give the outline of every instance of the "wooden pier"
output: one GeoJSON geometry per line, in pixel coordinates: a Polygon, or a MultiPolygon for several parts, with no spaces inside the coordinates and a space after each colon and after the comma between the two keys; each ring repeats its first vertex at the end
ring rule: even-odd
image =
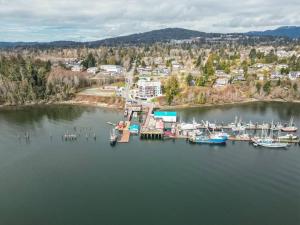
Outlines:
{"type": "Polygon", "coordinates": [[[118,142],[121,143],[129,143],[130,135],[130,131],[128,130],[123,130],[123,132],[121,138],[118,142]]]}

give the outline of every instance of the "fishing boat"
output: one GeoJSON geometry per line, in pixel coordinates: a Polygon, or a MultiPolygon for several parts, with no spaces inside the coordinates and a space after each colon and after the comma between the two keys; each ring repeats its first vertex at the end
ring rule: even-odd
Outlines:
{"type": "Polygon", "coordinates": [[[257,125],[253,123],[252,122],[251,120],[247,125],[246,123],[246,129],[250,129],[251,130],[252,129],[256,129],[257,127],[257,125]]]}
{"type": "Polygon", "coordinates": [[[226,140],[228,140],[230,135],[227,133],[223,131],[219,131],[221,132],[214,132],[213,135],[217,136],[222,137],[226,140]]]}
{"type": "Polygon", "coordinates": [[[215,133],[211,133],[208,128],[207,130],[209,133],[208,135],[204,134],[198,135],[194,134],[190,136],[189,141],[193,143],[202,144],[226,144],[226,142],[228,138],[225,134],[226,133],[219,133],[221,132],[215,133]]]}
{"type": "Polygon", "coordinates": [[[287,143],[281,143],[279,139],[278,141],[272,138],[273,137],[273,133],[272,129],[271,132],[269,136],[267,136],[267,134],[265,130],[263,128],[262,131],[261,138],[256,138],[252,139],[254,147],[255,146],[257,146],[269,148],[285,148],[289,146],[289,144],[287,143]]]}
{"type": "Polygon", "coordinates": [[[279,123],[274,124],[272,120],[271,126],[270,129],[271,130],[275,131],[279,131],[284,127],[280,124],[282,123],[277,122],[279,123]]]}
{"type": "Polygon", "coordinates": [[[290,133],[291,134],[281,135],[283,136],[278,136],[278,139],[281,140],[287,140],[285,141],[292,140],[297,140],[298,138],[298,136],[296,135],[294,135],[290,133]]]}
{"type": "Polygon", "coordinates": [[[281,128],[281,131],[286,132],[295,132],[299,129],[294,125],[293,121],[293,117],[291,117],[289,124],[286,126],[281,128]]]}
{"type": "Polygon", "coordinates": [[[118,135],[117,136],[116,131],[117,130],[113,129],[112,130],[110,133],[110,144],[113,146],[117,143],[118,135]]]}
{"type": "Polygon", "coordinates": [[[287,143],[281,143],[280,141],[276,141],[271,138],[264,138],[260,139],[256,139],[253,143],[254,146],[259,146],[269,148],[285,148],[289,146],[289,144],[287,143]]]}
{"type": "Polygon", "coordinates": [[[232,129],[233,132],[238,132],[247,130],[246,129],[246,125],[245,127],[241,121],[241,117],[238,121],[238,117],[235,117],[235,122],[233,123],[231,123],[227,126],[232,129]]]}
{"type": "Polygon", "coordinates": [[[180,123],[180,126],[179,126],[182,131],[187,130],[192,130],[199,129],[201,126],[201,124],[197,123],[195,120],[194,118],[192,123],[180,123]]]}

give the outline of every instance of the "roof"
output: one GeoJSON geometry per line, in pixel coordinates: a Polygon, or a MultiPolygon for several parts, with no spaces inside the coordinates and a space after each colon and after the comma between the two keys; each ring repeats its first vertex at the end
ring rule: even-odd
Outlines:
{"type": "Polygon", "coordinates": [[[154,114],[155,117],[164,117],[168,116],[175,117],[177,116],[177,112],[162,111],[155,111],[154,114]]]}

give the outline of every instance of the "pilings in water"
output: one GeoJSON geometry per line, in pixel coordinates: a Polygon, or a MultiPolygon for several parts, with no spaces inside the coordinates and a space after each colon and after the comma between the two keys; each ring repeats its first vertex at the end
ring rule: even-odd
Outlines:
{"type": "Polygon", "coordinates": [[[143,132],[141,133],[140,134],[140,139],[149,140],[162,140],[164,138],[164,134],[163,133],[149,132],[143,132]]]}

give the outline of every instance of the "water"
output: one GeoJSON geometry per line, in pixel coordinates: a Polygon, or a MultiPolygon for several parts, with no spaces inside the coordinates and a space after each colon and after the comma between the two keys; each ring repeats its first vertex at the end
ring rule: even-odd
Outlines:
{"type": "MultiPolygon", "coordinates": [[[[122,116],[121,112],[96,108],[72,106],[51,106],[17,109],[0,109],[0,224],[11,225],[35,224],[52,225],[98,224],[113,225],[123,224],[128,225],[138,224],[149,225],[215,224],[230,225],[240,224],[273,225],[293,225],[300,224],[300,146],[293,146],[287,150],[275,150],[255,148],[247,143],[229,143],[225,146],[188,145],[184,140],[168,141],[140,141],[137,137],[133,137],[129,144],[120,144],[113,148],[109,146],[108,139],[110,126],[105,123],[118,121],[122,116]],[[67,130],[72,132],[75,128],[82,131],[82,135],[77,142],[64,142],[61,137],[67,130]],[[30,143],[23,139],[24,132],[30,132],[30,143]],[[97,136],[96,141],[92,138],[94,131],[97,136]],[[84,133],[90,133],[87,141],[84,133]]],[[[193,119],[231,122],[237,114],[247,121],[288,121],[293,114],[296,124],[300,126],[300,105],[277,103],[268,104],[254,103],[235,106],[178,110],[182,121],[188,121],[193,119]]]]}

